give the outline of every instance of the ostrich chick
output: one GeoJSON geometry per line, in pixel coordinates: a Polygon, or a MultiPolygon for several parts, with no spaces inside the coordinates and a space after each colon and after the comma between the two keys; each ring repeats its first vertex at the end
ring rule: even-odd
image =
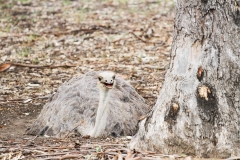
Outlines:
{"type": "Polygon", "coordinates": [[[96,118],[94,127],[90,134],[91,137],[98,137],[102,135],[104,131],[107,124],[107,121],[109,109],[108,100],[109,100],[109,96],[111,93],[111,89],[116,86],[115,77],[115,73],[107,71],[98,74],[98,81],[97,85],[99,89],[100,94],[99,101],[96,118]]]}

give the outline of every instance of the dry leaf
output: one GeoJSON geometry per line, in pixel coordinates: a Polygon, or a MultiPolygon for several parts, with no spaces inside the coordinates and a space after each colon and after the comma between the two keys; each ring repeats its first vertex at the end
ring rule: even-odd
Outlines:
{"type": "Polygon", "coordinates": [[[2,72],[6,70],[12,66],[12,63],[8,63],[4,64],[1,64],[0,67],[0,72],[2,72]]]}
{"type": "Polygon", "coordinates": [[[137,160],[141,158],[139,157],[132,158],[134,157],[133,152],[134,151],[130,151],[130,153],[129,151],[125,159],[126,160],[137,160]]]}

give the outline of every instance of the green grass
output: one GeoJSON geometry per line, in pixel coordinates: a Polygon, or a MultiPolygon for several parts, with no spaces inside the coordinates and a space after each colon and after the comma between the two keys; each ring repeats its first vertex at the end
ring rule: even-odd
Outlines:
{"type": "Polygon", "coordinates": [[[86,20],[87,14],[89,12],[89,8],[83,8],[85,9],[81,9],[77,10],[75,15],[76,17],[77,23],[81,23],[82,21],[86,20]]]}
{"type": "Polygon", "coordinates": [[[3,30],[4,32],[9,33],[11,28],[10,26],[6,26],[3,30]]]}
{"type": "Polygon", "coordinates": [[[118,0],[119,4],[123,4],[127,5],[128,4],[128,0],[118,0]]]}
{"type": "Polygon", "coordinates": [[[32,48],[24,48],[17,50],[17,54],[22,57],[28,57],[33,53],[31,49],[32,48]]]}
{"type": "Polygon", "coordinates": [[[14,2],[20,2],[24,4],[30,3],[31,0],[14,0],[14,2]]]}
{"type": "Polygon", "coordinates": [[[36,59],[32,60],[32,63],[36,64],[40,63],[39,62],[38,58],[34,58],[36,59]]]}
{"type": "Polygon", "coordinates": [[[85,159],[90,160],[91,156],[92,155],[87,155],[86,154],[85,159]]]}
{"type": "Polygon", "coordinates": [[[70,0],[63,0],[63,3],[66,5],[70,5],[71,4],[70,0]]]}
{"type": "Polygon", "coordinates": [[[27,41],[30,42],[34,41],[38,36],[36,34],[32,34],[27,37],[27,41]]]}

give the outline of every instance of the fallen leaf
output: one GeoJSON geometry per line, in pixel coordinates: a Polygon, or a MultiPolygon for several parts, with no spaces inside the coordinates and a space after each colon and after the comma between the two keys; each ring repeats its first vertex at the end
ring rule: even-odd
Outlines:
{"type": "Polygon", "coordinates": [[[90,135],[86,135],[81,138],[87,139],[90,139],[90,135]]]}
{"type": "Polygon", "coordinates": [[[0,128],[6,128],[6,126],[2,125],[0,125],[0,128]]]}
{"type": "Polygon", "coordinates": [[[1,64],[0,67],[0,72],[2,72],[6,70],[12,66],[12,63],[8,63],[4,64],[1,64]]]}
{"type": "Polygon", "coordinates": [[[134,151],[130,151],[130,153],[129,151],[125,159],[126,160],[137,160],[141,158],[139,157],[134,157],[133,152],[134,151]]]}

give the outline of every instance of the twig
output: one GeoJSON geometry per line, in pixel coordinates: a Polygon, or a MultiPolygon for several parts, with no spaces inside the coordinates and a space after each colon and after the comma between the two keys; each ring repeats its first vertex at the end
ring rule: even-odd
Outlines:
{"type": "Polygon", "coordinates": [[[62,149],[70,149],[73,147],[71,146],[59,146],[61,147],[57,146],[49,147],[43,147],[39,146],[35,148],[41,150],[47,150],[45,151],[50,150],[54,150],[57,149],[55,150],[62,149]]]}
{"type": "Polygon", "coordinates": [[[38,136],[39,138],[39,135],[36,135],[33,139],[29,139],[24,141],[24,142],[21,143],[21,145],[23,145],[30,141],[34,141],[38,136]]]}
{"type": "Polygon", "coordinates": [[[110,32],[111,33],[113,32],[111,31],[107,31],[109,30],[105,31],[107,30],[103,27],[101,26],[91,26],[93,27],[89,29],[85,29],[79,28],[81,29],[76,29],[68,31],[54,32],[46,32],[34,33],[20,34],[22,33],[18,34],[12,34],[4,35],[0,35],[0,38],[17,37],[29,36],[34,35],[39,37],[45,35],[49,35],[49,34],[57,36],[71,34],[76,34],[80,32],[84,32],[84,34],[92,33],[99,30],[104,31],[106,33],[110,32]]]}
{"type": "Polygon", "coordinates": [[[75,67],[78,65],[67,65],[69,64],[61,65],[55,65],[57,66],[51,65],[46,65],[42,66],[27,64],[13,63],[11,63],[12,65],[24,67],[35,68],[48,68],[53,69],[51,68],[65,67],[75,67]]]}
{"type": "Polygon", "coordinates": [[[55,153],[53,154],[47,154],[35,155],[35,157],[39,157],[48,156],[52,156],[65,155],[67,153],[55,153]]]}
{"type": "Polygon", "coordinates": [[[10,34],[4,35],[0,35],[0,38],[4,38],[13,37],[20,37],[33,35],[40,36],[39,34],[33,33],[31,34],[10,34]]]}
{"type": "Polygon", "coordinates": [[[59,159],[61,160],[64,159],[75,158],[79,158],[84,156],[80,154],[76,155],[73,154],[71,155],[72,154],[68,154],[63,156],[59,159]]]}
{"type": "Polygon", "coordinates": [[[77,29],[68,31],[63,32],[65,31],[59,32],[44,32],[41,34],[51,34],[57,36],[69,34],[76,34],[80,32],[85,32],[85,34],[90,33],[92,33],[96,31],[98,29],[77,29]]]}
{"type": "Polygon", "coordinates": [[[140,40],[144,42],[145,43],[147,43],[147,41],[137,35],[133,32],[130,32],[130,33],[140,40]]]}
{"type": "MultiPolygon", "coordinates": [[[[100,146],[104,147],[111,146],[118,146],[122,147],[125,145],[123,144],[101,144],[97,143],[99,144],[89,144],[81,146],[81,148],[85,148],[94,147],[100,146]]],[[[120,149],[123,150],[125,149],[120,149]]]]}
{"type": "Polygon", "coordinates": [[[28,103],[24,101],[31,99],[32,102],[32,100],[41,99],[48,99],[52,96],[46,95],[48,96],[43,96],[39,97],[41,96],[28,98],[27,99],[19,98],[14,99],[0,100],[0,104],[16,103],[28,103]]]}
{"type": "Polygon", "coordinates": [[[64,139],[67,138],[70,133],[78,127],[84,123],[84,120],[82,121],[75,127],[70,131],[69,132],[64,138],[64,139]]]}
{"type": "Polygon", "coordinates": [[[68,31],[54,32],[49,32],[35,33],[19,34],[12,34],[4,35],[0,35],[0,38],[16,37],[18,37],[29,36],[34,35],[39,37],[45,35],[49,35],[49,34],[57,36],[62,35],[71,34],[75,34],[79,32],[85,32],[85,34],[88,33],[92,33],[97,29],[77,29],[68,31]]]}
{"type": "Polygon", "coordinates": [[[75,67],[78,65],[67,65],[69,64],[61,65],[55,65],[57,66],[53,65],[47,65],[41,66],[29,64],[24,64],[9,62],[10,63],[0,64],[0,72],[2,72],[8,69],[12,66],[28,67],[31,68],[39,68],[43,69],[48,68],[53,69],[51,68],[66,67],[75,67]]]}

